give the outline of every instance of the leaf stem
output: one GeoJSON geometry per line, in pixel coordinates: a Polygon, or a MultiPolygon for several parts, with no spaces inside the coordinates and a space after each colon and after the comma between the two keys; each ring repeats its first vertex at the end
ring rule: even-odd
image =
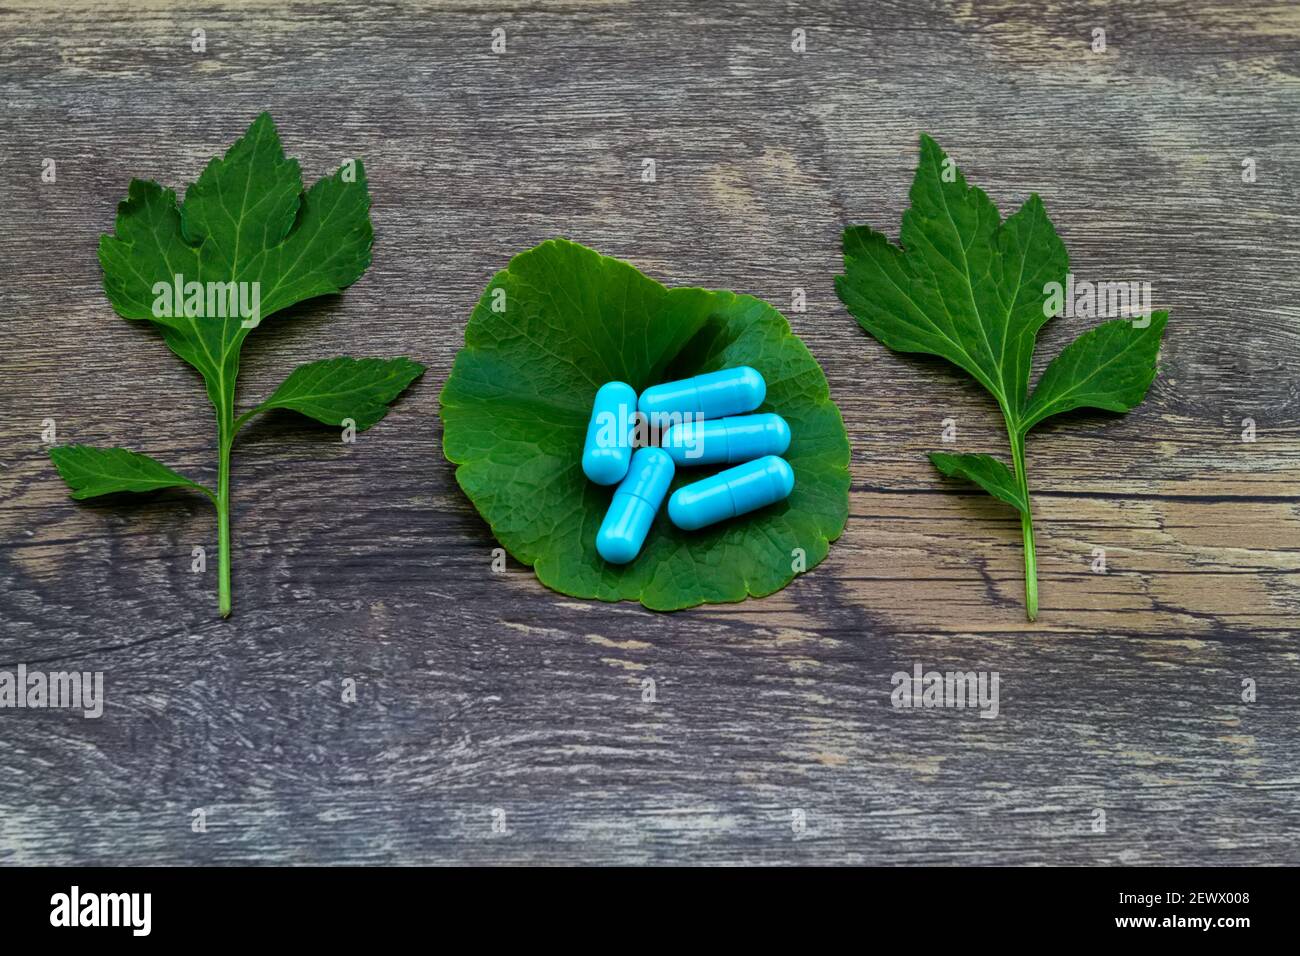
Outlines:
{"type": "Polygon", "coordinates": [[[222,617],[228,617],[232,610],[230,538],[230,460],[235,428],[229,423],[234,410],[223,410],[219,414],[218,434],[219,446],[219,468],[216,504],[218,520],[219,554],[219,604],[222,617]]]}
{"type": "Polygon", "coordinates": [[[1028,620],[1035,621],[1038,611],[1038,593],[1036,551],[1032,521],[1032,509],[1027,482],[1025,459],[1025,431],[1007,422],[1011,443],[1015,477],[1018,489],[1025,503],[1025,509],[1021,513],[1021,518],[1025,573],[1025,606],[1028,620]]]}
{"type": "Polygon", "coordinates": [[[232,442],[235,434],[254,416],[264,410],[262,406],[259,405],[245,412],[236,419],[231,429],[231,436],[232,442]]]}

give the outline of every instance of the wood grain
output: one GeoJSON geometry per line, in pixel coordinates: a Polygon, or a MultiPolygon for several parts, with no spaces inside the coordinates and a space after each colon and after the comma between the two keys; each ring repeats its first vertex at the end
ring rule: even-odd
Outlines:
{"type": "MultiPolygon", "coordinates": [[[[1300,335],[1296,285],[1300,7],[1271,2],[963,3],[129,3],[76,1],[0,8],[1,310],[8,333],[0,366],[0,665],[104,670],[108,701],[99,721],[58,711],[0,710],[0,863],[450,862],[1299,863],[1300,335]],[[853,442],[851,520],[825,563],[773,598],[667,615],[570,599],[543,589],[525,567],[490,572],[492,540],[441,458],[437,399],[478,293],[512,252],[566,234],[671,283],[738,289],[789,309],[793,288],[807,290],[808,310],[788,317],[824,367],[853,442]],[[201,498],[168,492],[130,505],[71,502],[44,455],[42,420],[54,419],[60,441],[123,444],[203,479],[215,473],[211,417],[199,381],[147,331],[116,318],[102,294],[94,249],[132,175],[184,187],[265,108],[309,179],[362,154],[375,198],[375,265],[343,296],[303,305],[248,340],[241,381],[245,405],[271,389],[295,363],[339,354],[412,355],[431,369],[388,418],[352,445],[286,414],[255,423],[235,446],[235,616],[216,619],[215,572],[189,573],[193,546],[215,547],[215,518],[201,498]],[[931,132],[1005,212],[1040,193],[1082,278],[1148,280],[1172,319],[1149,400],[1129,416],[1074,415],[1033,434],[1029,454],[1040,550],[1042,618],[1024,621],[1018,526],[1006,509],[937,475],[923,457],[930,449],[1005,452],[995,408],[942,363],[892,356],[861,332],[833,295],[842,227],[865,222],[896,236],[922,130],[931,132]],[[892,708],[890,675],[913,667],[999,671],[1000,714],[892,708]],[[957,420],[957,445],[939,446],[943,418],[957,420]],[[495,26],[507,29],[507,54],[490,53],[495,26]],[[207,30],[207,53],[190,52],[192,28],[207,30]],[[1093,548],[1106,549],[1108,574],[1092,574],[1093,548]],[[1094,27],[1108,31],[1105,54],[1089,51],[1094,27]],[[656,159],[658,182],[639,181],[644,157],[656,159]],[[43,158],[57,160],[58,182],[41,183],[43,158]],[[790,51],[792,29],[806,30],[808,53],[790,51]],[[207,833],[191,832],[194,809],[207,809],[207,833]],[[341,702],[343,680],[357,681],[357,702],[341,702]]],[[[1041,337],[1039,366],[1089,322],[1058,320],[1041,337]]]]}

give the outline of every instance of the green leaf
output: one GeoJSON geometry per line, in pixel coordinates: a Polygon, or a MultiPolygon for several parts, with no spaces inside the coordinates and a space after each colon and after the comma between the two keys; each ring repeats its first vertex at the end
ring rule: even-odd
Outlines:
{"type": "Polygon", "coordinates": [[[950,477],[964,478],[976,484],[989,494],[1011,505],[1023,514],[1028,506],[1016,485],[1015,477],[1004,463],[988,455],[980,454],[967,454],[957,455],[933,452],[928,457],[939,471],[950,477]]]}
{"type": "MultiPolygon", "coordinates": [[[[263,113],[228,151],[210,162],[178,206],[175,192],[150,181],[132,180],[125,200],[119,204],[114,234],[101,237],[99,249],[106,295],[122,317],[156,324],[170,349],[200,372],[216,414],[218,483],[215,495],[219,556],[218,594],[223,617],[231,611],[231,450],[239,426],[260,409],[290,407],[327,422],[351,416],[364,429],[384,416],[387,404],[424,368],[413,362],[341,359],[308,365],[294,371],[267,403],[237,417],[235,403],[240,354],[245,338],[266,318],[304,300],[340,291],[360,277],[370,263],[372,236],[369,193],[363,163],[354,159],[304,192],[298,161],[286,158],[271,116],[263,113]]],[[[65,454],[59,469],[82,497],[114,490],[139,490],[190,482],[149,459],[116,449],[93,453],[102,457],[87,474],[66,471],[64,466],[85,464],[65,454]]]]}
{"type": "Polygon", "coordinates": [[[121,448],[98,448],[76,444],[50,448],[49,455],[60,475],[73,492],[72,497],[79,500],[120,492],[140,493],[171,487],[183,487],[195,489],[211,497],[212,493],[209,489],[166,467],[151,457],[121,448]]]}
{"type": "Polygon", "coordinates": [[[963,176],[930,137],[922,135],[920,160],[911,192],[912,205],[903,218],[900,250],[879,233],[863,227],[846,229],[844,244],[846,274],[835,281],[841,298],[864,329],[895,351],[935,354],[959,366],[978,380],[1014,418],[1025,403],[1036,332],[1046,322],[1044,284],[1065,281],[1069,258],[1036,194],[1004,223],[984,191],[968,186],[963,176]]]}
{"type": "Polygon", "coordinates": [[[253,411],[258,412],[279,408],[293,410],[326,424],[338,425],[351,418],[359,431],[366,430],[384,417],[391,402],[425,371],[425,366],[405,358],[387,359],[338,357],[298,366],[269,398],[253,411]]]}
{"type": "Polygon", "coordinates": [[[1025,432],[1046,418],[1077,408],[1088,407],[1117,412],[1126,412],[1141,403],[1156,374],[1156,360],[1167,319],[1167,312],[1153,312],[1146,328],[1140,328],[1130,320],[1116,320],[1105,323],[1083,334],[1064,349],[1047,367],[1037,385],[1021,420],[1021,427],[1025,432]]]}
{"type": "Polygon", "coordinates": [[[1109,322],[1079,337],[1047,368],[1031,400],[1029,379],[1037,333],[1049,317],[1049,291],[1067,285],[1068,256],[1037,194],[1004,222],[984,191],[971,186],[934,140],[922,134],[920,158],[900,234],[901,248],[868,227],[848,227],[843,236],[845,274],[836,278],[837,293],[862,327],[893,351],[938,355],[967,372],[994,397],[1003,415],[1011,445],[1014,472],[987,456],[934,454],[930,457],[946,473],[968,478],[1021,511],[1026,570],[1026,610],[1031,621],[1037,614],[1036,563],[1024,447],[1027,431],[1048,416],[1086,406],[1125,412],[1141,402],[1151,382],[1167,314],[1157,312],[1145,329],[1129,321],[1109,322]]]}
{"type": "Polygon", "coordinates": [[[178,208],[175,193],[152,182],[132,180],[126,201],[119,203],[115,234],[102,237],[99,249],[106,293],[118,313],[127,319],[151,321],[161,327],[167,346],[203,375],[210,399],[220,415],[232,405],[242,343],[261,320],[301,300],[341,290],[359,278],[370,262],[372,231],[364,166],[356,160],[352,181],[346,181],[342,169],[303,193],[298,162],[285,157],[271,116],[263,112],[223,157],[214,158],[186,193],[184,204],[178,208]],[[175,295],[163,302],[159,283],[174,288],[176,275],[203,286],[203,316],[188,315],[175,295]],[[250,308],[232,310],[229,289],[216,289],[209,300],[210,283],[245,283],[234,290],[250,308]],[[257,314],[252,314],[255,282],[257,314]]]}
{"type": "MultiPolygon", "coordinates": [[[[518,255],[492,279],[473,313],[441,399],[445,454],[457,467],[457,480],[504,547],[549,587],[573,597],[640,601],[650,609],[667,610],[770,594],[790,583],[800,548],[808,569],[822,561],[847,519],[849,446],[843,423],[820,367],[775,308],[750,296],[692,288],[667,289],[628,264],[557,238],[518,255]],[[661,511],[637,560],[622,566],[607,564],[596,553],[595,538],[612,492],[585,480],[580,461],[593,395],[604,382],[622,379],[639,391],[653,384],[736,365],[755,366],[768,381],[767,401],[759,410],[779,412],[788,422],[794,438],[786,456],[796,475],[795,491],[785,503],[697,532],[679,531],[661,511]]],[[[681,469],[673,487],[702,478],[717,469],[681,469]]]]}

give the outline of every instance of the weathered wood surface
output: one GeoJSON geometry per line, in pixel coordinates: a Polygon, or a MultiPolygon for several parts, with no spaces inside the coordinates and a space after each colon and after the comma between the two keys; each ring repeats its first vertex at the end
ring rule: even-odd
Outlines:
{"type": "MultiPolygon", "coordinates": [[[[0,862],[386,862],[499,861],[1299,863],[1300,311],[1295,269],[1300,98],[1300,7],[1258,2],[755,4],[114,4],[82,2],[0,8],[1,312],[8,336],[0,360],[0,665],[105,671],[108,703],[99,721],[55,711],[0,711],[0,862]],[[632,261],[664,282],[740,289],[788,308],[793,287],[807,289],[809,311],[789,317],[825,368],[853,440],[851,521],[824,564],[772,599],[665,615],[551,594],[522,567],[490,573],[491,538],[441,459],[437,399],[479,290],[512,253],[559,233],[632,261]],[[94,250],[133,174],[183,187],[264,108],[311,178],[360,153],[375,194],[375,265],[350,291],[261,329],[244,351],[243,399],[265,394],[294,363],[344,353],[414,355],[431,369],[388,419],[353,445],[286,415],[255,424],[235,448],[235,616],[215,618],[215,572],[190,574],[192,546],[216,547],[214,515],[201,499],[169,493],[132,506],[73,503],[45,458],[40,429],[52,417],[60,440],[125,445],[207,478],[216,459],[202,386],[148,331],[115,318],[102,293],[94,250]],[[932,133],[1006,212],[1037,190],[1057,223],[1081,278],[1149,280],[1173,319],[1149,401],[1125,419],[1078,415],[1030,438],[1044,613],[1024,622],[1018,530],[1005,508],[941,481],[925,460],[947,416],[958,420],[960,450],[1004,451],[994,407],[946,366],[890,355],[860,331],[833,295],[842,226],[865,221],[896,235],[922,129],[932,133]],[[892,709],[890,674],[924,666],[999,671],[1001,715],[892,709]],[[1091,574],[1092,548],[1107,549],[1109,574],[1091,574]],[[207,53],[189,51],[191,28],[207,29],[207,53]],[[494,26],[507,29],[508,53],[490,53],[494,26]],[[657,159],[658,183],[640,182],[642,158],[657,159]],[[58,183],[40,182],[42,158],[57,160],[58,183]],[[1107,53],[1089,51],[1093,27],[1107,29],[1107,53]],[[790,51],[791,29],[807,30],[808,53],[790,51]],[[190,832],[193,809],[207,808],[207,833],[190,832]],[[343,679],[358,681],[358,702],[340,702],[343,679]],[[1256,159],[1258,182],[1241,182],[1244,158],[1256,159]],[[1242,418],[1257,421],[1258,441],[1242,442],[1242,418]],[[1258,701],[1242,702],[1242,680],[1257,681],[1258,701]]],[[[1088,323],[1058,319],[1039,352],[1047,357],[1088,323]]]]}

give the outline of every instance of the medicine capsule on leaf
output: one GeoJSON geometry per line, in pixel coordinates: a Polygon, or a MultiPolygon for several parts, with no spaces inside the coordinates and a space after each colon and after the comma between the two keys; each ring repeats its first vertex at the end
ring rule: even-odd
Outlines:
{"type": "Polygon", "coordinates": [[[788,449],[791,439],[790,427],[781,416],[773,413],[760,414],[701,421],[689,421],[673,426],[664,434],[661,445],[678,466],[721,464],[735,464],[768,455],[781,455],[788,449]]]}
{"type": "Polygon", "coordinates": [[[637,394],[627,383],[612,381],[602,386],[596,393],[588,426],[582,460],[583,471],[590,480],[602,486],[621,482],[627,473],[632,456],[637,404],[637,394]]]}
{"type": "Polygon", "coordinates": [[[750,366],[739,366],[678,381],[655,385],[642,392],[638,404],[639,410],[649,418],[652,425],[658,426],[666,416],[702,416],[707,419],[719,418],[751,411],[761,405],[766,396],[766,384],[761,374],[750,366]]]}
{"type": "Polygon", "coordinates": [[[596,537],[597,552],[607,561],[618,564],[627,563],[637,556],[672,480],[675,468],[671,457],[660,448],[646,447],[635,451],[626,477],[617,489],[596,537]]]}
{"type": "Polygon", "coordinates": [[[787,462],[777,456],[767,456],[731,468],[705,479],[680,488],[673,494],[669,502],[669,517],[675,525],[684,530],[693,530],[746,513],[782,500],[789,496],[794,487],[794,474],[787,462]]]}

